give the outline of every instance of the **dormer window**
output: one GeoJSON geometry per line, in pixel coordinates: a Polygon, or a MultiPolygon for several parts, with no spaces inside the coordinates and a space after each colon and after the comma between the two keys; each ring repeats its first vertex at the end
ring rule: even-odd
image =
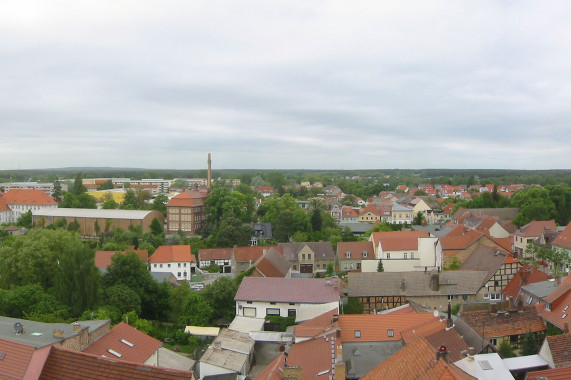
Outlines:
{"type": "Polygon", "coordinates": [[[388,337],[394,337],[394,330],[392,329],[388,329],[387,332],[388,337]]]}
{"type": "Polygon", "coordinates": [[[352,252],[348,251],[346,253],[346,258],[351,258],[351,253],[352,252]]]}
{"type": "Polygon", "coordinates": [[[367,251],[363,251],[362,255],[364,255],[362,256],[366,258],[368,256],[368,252],[367,251]]]}
{"type": "Polygon", "coordinates": [[[354,333],[355,338],[360,338],[361,336],[361,331],[359,330],[355,330],[354,333]]]}
{"type": "Polygon", "coordinates": [[[546,310],[551,311],[551,305],[550,303],[546,303],[545,308],[546,310]]]}

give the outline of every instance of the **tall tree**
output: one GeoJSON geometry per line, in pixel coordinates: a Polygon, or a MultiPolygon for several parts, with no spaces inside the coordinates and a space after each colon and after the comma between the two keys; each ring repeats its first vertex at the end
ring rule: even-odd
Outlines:
{"type": "Polygon", "coordinates": [[[57,179],[55,179],[53,183],[54,189],[52,193],[52,196],[56,202],[61,203],[62,199],[62,189],[60,181],[57,179]]]}
{"type": "Polygon", "coordinates": [[[228,277],[220,277],[213,283],[206,286],[202,293],[204,298],[213,309],[213,318],[216,319],[223,318],[231,321],[235,315],[235,303],[234,298],[238,289],[236,282],[232,279],[228,277]]]}
{"type": "Polygon", "coordinates": [[[72,189],[72,194],[77,196],[83,193],[87,192],[87,188],[83,185],[83,177],[82,173],[77,173],[74,182],[72,189]]]}

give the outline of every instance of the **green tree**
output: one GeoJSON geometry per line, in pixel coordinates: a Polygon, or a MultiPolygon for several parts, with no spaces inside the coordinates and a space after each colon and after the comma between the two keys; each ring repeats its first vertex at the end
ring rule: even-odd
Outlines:
{"type": "Polygon", "coordinates": [[[521,355],[523,356],[534,355],[538,354],[540,348],[535,336],[530,330],[529,332],[528,332],[522,336],[522,350],[521,355]]]}
{"type": "Polygon", "coordinates": [[[26,228],[30,229],[33,225],[32,216],[32,212],[33,211],[29,210],[28,211],[22,214],[21,215],[17,221],[16,225],[26,228]]]}
{"type": "Polygon", "coordinates": [[[343,308],[343,313],[346,314],[362,314],[364,310],[363,304],[360,302],[358,298],[353,297],[349,297],[347,303],[343,308]]]}
{"type": "Polygon", "coordinates": [[[164,194],[158,194],[153,201],[152,205],[152,209],[158,211],[160,211],[166,218],[167,212],[167,210],[166,205],[169,201],[168,197],[164,194]]]}
{"type": "Polygon", "coordinates": [[[87,193],[84,193],[77,195],[76,198],[78,202],[78,208],[95,209],[97,208],[97,202],[95,198],[87,193]]]}
{"type": "Polygon", "coordinates": [[[116,209],[120,206],[119,205],[115,200],[111,198],[112,199],[105,200],[102,205],[102,209],[116,209]]]}
{"type": "Polygon", "coordinates": [[[133,327],[142,332],[148,335],[152,330],[152,324],[147,320],[139,317],[137,313],[133,311],[129,311],[131,312],[126,313],[122,316],[122,320],[133,327]]]}
{"type": "Polygon", "coordinates": [[[98,300],[100,287],[99,270],[95,265],[94,259],[95,255],[94,251],[80,243],[73,246],[67,246],[65,250],[60,253],[56,268],[54,275],[54,285],[53,290],[54,294],[59,301],[69,306],[73,316],[79,316],[84,311],[94,306],[98,300]]]}
{"type": "Polygon", "coordinates": [[[53,183],[54,189],[52,193],[52,196],[56,202],[61,203],[62,199],[62,189],[60,181],[57,179],[55,179],[53,183]]]}
{"type": "Polygon", "coordinates": [[[111,179],[110,179],[105,182],[98,185],[98,190],[110,190],[115,188],[113,183],[111,179]]]}
{"type": "Polygon", "coordinates": [[[225,215],[218,226],[214,230],[210,238],[212,239],[214,246],[221,248],[237,246],[245,246],[249,245],[253,230],[250,225],[244,225],[240,219],[232,215],[225,215]]]}
{"type": "Polygon", "coordinates": [[[412,223],[414,225],[424,225],[426,220],[424,215],[423,213],[419,211],[415,216],[412,223]]]}
{"type": "Polygon", "coordinates": [[[126,190],[125,195],[122,202],[121,203],[120,208],[122,209],[133,210],[137,210],[141,207],[140,201],[137,195],[133,189],[130,189],[126,190]]]}
{"type": "Polygon", "coordinates": [[[384,268],[382,260],[383,259],[379,259],[378,265],[377,268],[377,272],[384,272],[384,268]]]}
{"type": "Polygon", "coordinates": [[[77,196],[83,193],[87,192],[87,188],[83,185],[83,178],[82,173],[77,173],[75,177],[75,178],[71,193],[76,196],[77,196]]]}
{"type": "Polygon", "coordinates": [[[160,236],[164,236],[164,225],[156,218],[154,218],[151,223],[150,228],[152,234],[155,235],[160,236]]]}
{"type": "Polygon", "coordinates": [[[232,320],[235,315],[235,303],[234,298],[238,288],[236,282],[232,279],[228,277],[219,278],[211,284],[206,286],[202,293],[204,298],[213,309],[213,318],[218,319],[222,318],[228,320],[232,320]]]}
{"type": "Polygon", "coordinates": [[[515,356],[513,347],[507,339],[503,339],[498,349],[500,356],[505,359],[506,358],[510,358],[515,356]]]}
{"type": "Polygon", "coordinates": [[[513,221],[514,224],[519,227],[528,223],[533,220],[549,220],[555,217],[555,205],[551,199],[548,190],[537,187],[532,187],[516,192],[512,197],[511,203],[515,207],[517,207],[521,210],[513,221]]]}
{"type": "Polygon", "coordinates": [[[117,308],[122,315],[133,310],[137,315],[141,313],[141,299],[137,293],[125,284],[117,284],[105,289],[105,299],[104,297],[105,304],[117,308]]]}
{"type": "Polygon", "coordinates": [[[207,326],[214,315],[214,309],[208,301],[203,297],[201,293],[195,292],[190,292],[182,302],[181,306],[180,315],[177,322],[184,325],[203,326],[207,326]]]}

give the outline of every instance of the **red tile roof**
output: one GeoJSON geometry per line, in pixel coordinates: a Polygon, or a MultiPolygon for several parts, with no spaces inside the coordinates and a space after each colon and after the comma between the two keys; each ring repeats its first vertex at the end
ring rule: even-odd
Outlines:
{"type": "Polygon", "coordinates": [[[31,372],[34,363],[32,359],[35,353],[35,347],[22,344],[3,339],[0,339],[0,353],[4,353],[5,355],[0,362],[0,378],[13,379],[23,379],[25,374],[31,372]]]}
{"type": "Polygon", "coordinates": [[[278,249],[276,250],[281,251],[281,248],[276,246],[246,246],[242,247],[234,247],[233,251],[236,262],[254,262],[261,258],[265,251],[269,250],[271,248],[278,249]]]}
{"type": "Polygon", "coordinates": [[[469,378],[465,373],[452,364],[448,363],[441,359],[436,360],[436,352],[431,344],[425,338],[420,337],[404,347],[395,354],[377,366],[360,379],[367,380],[381,380],[390,379],[409,380],[426,379],[430,380],[437,379],[441,380],[446,379],[452,379],[459,380],[469,378]]]}
{"type": "Polygon", "coordinates": [[[256,273],[263,277],[286,277],[291,267],[291,265],[287,259],[280,254],[276,249],[270,248],[262,257],[255,262],[256,271],[253,273],[256,273]]]}
{"type": "Polygon", "coordinates": [[[531,265],[526,265],[517,272],[512,279],[507,285],[502,292],[508,297],[516,298],[519,294],[521,287],[522,286],[547,280],[551,278],[551,276],[537,269],[531,265]]]}
{"type": "Polygon", "coordinates": [[[341,329],[341,340],[343,343],[352,342],[369,342],[396,341],[401,339],[401,332],[406,330],[423,324],[432,322],[436,319],[432,313],[416,313],[412,314],[375,314],[339,315],[339,325],[341,329]],[[360,331],[360,337],[355,337],[355,331],[360,331]],[[392,336],[389,336],[390,330],[392,330],[392,336]]]}
{"type": "Polygon", "coordinates": [[[0,211],[11,211],[11,209],[9,208],[7,203],[3,196],[2,197],[0,192],[0,211]]]}
{"type": "Polygon", "coordinates": [[[325,279],[289,278],[263,278],[245,277],[242,281],[234,300],[257,301],[287,302],[306,303],[324,303],[335,302],[339,300],[339,288],[333,286],[334,281],[325,279]]]}
{"type": "Polygon", "coordinates": [[[301,367],[302,371],[302,378],[305,380],[312,380],[318,378],[317,374],[322,373],[331,375],[335,360],[337,356],[337,345],[341,343],[335,339],[335,334],[331,334],[327,336],[309,340],[292,345],[287,358],[287,365],[301,367]]]}
{"type": "Polygon", "coordinates": [[[347,252],[350,252],[350,259],[375,259],[375,256],[372,241],[367,241],[365,242],[339,242],[337,245],[337,256],[340,260],[343,259],[347,259],[347,252]],[[363,257],[363,252],[367,252],[367,257],[363,257]]]}
{"type": "Polygon", "coordinates": [[[467,248],[476,241],[483,235],[482,233],[474,230],[467,230],[462,226],[458,226],[453,230],[445,236],[440,239],[443,250],[458,249],[462,250],[467,248]]]}
{"type": "Polygon", "coordinates": [[[52,197],[41,190],[29,189],[12,189],[4,194],[3,197],[7,204],[32,205],[40,205],[44,206],[49,205],[57,205],[57,203],[52,197]]]}
{"type": "Polygon", "coordinates": [[[514,335],[521,335],[530,332],[540,332],[546,329],[545,325],[538,313],[536,307],[531,306],[529,307],[524,307],[522,312],[519,311],[514,313],[505,312],[501,313],[492,313],[488,310],[484,310],[465,312],[461,313],[461,318],[480,334],[487,338],[496,338],[514,335]]]}
{"type": "Polygon", "coordinates": [[[447,320],[438,318],[434,318],[428,322],[423,323],[412,327],[401,332],[402,338],[406,345],[418,337],[422,336],[425,337],[434,333],[444,330],[447,326],[447,320]]]}
{"type": "Polygon", "coordinates": [[[541,379],[552,380],[567,380],[571,378],[571,367],[565,367],[561,368],[551,369],[546,370],[531,372],[527,372],[527,378],[531,380],[541,379]]]}
{"type": "Polygon", "coordinates": [[[309,320],[299,324],[295,326],[294,331],[294,335],[297,337],[315,337],[320,335],[333,329],[338,327],[338,322],[333,322],[334,316],[338,314],[338,310],[332,310],[321,315],[309,320]]]}
{"type": "Polygon", "coordinates": [[[193,372],[165,368],[124,361],[120,361],[106,357],[74,351],[59,347],[54,345],[51,348],[48,358],[39,378],[42,380],[84,380],[88,379],[133,380],[145,380],[149,379],[170,380],[190,380],[194,378],[193,372]]]}
{"type": "Polygon", "coordinates": [[[233,248],[216,248],[212,249],[199,249],[199,261],[222,260],[230,260],[232,256],[233,248]]]}
{"type": "Polygon", "coordinates": [[[121,322],[104,335],[84,349],[83,352],[99,356],[104,356],[112,359],[142,364],[162,346],[162,342],[130,326],[123,322],[121,322]],[[118,357],[108,351],[109,349],[120,354],[122,356],[118,357]]]}
{"type": "Polygon", "coordinates": [[[424,337],[432,346],[436,350],[443,346],[447,347],[448,354],[448,358],[451,362],[455,362],[464,358],[469,351],[469,347],[467,343],[455,328],[448,329],[443,329],[424,337]]]}
{"type": "Polygon", "coordinates": [[[571,335],[567,334],[548,336],[546,337],[553,360],[555,367],[566,367],[571,366],[571,358],[568,356],[571,351],[571,335]]]}
{"type": "Polygon", "coordinates": [[[191,249],[190,245],[169,245],[167,246],[159,246],[152,256],[149,259],[149,263],[159,263],[182,262],[187,262],[196,263],[196,257],[191,253],[191,249]]]}
{"type": "MultiPolygon", "coordinates": [[[[392,232],[372,232],[370,239],[373,243],[377,247],[380,241],[384,249],[397,250],[401,246],[397,241],[406,241],[406,243],[402,243],[402,246],[409,246],[415,240],[417,248],[418,238],[426,237],[430,236],[429,232],[425,231],[394,231],[392,232]],[[385,244],[390,247],[390,248],[385,248],[385,244]],[[393,246],[397,248],[393,248],[392,248],[393,246]]],[[[412,249],[410,248],[401,248],[404,249],[412,249]]]]}
{"type": "Polygon", "coordinates": [[[571,249],[571,221],[560,234],[553,240],[552,245],[560,248],[571,249]]]}
{"type": "Polygon", "coordinates": [[[255,375],[254,380],[283,380],[283,374],[281,370],[285,365],[286,357],[285,353],[282,353],[275,359],[256,376],[255,375]]]}
{"type": "Polygon", "coordinates": [[[571,306],[571,276],[567,276],[565,280],[561,283],[557,289],[545,298],[545,301],[551,305],[551,312],[545,307],[541,312],[541,317],[563,330],[568,317],[567,316],[568,307],[571,306]]]}
{"type": "Polygon", "coordinates": [[[112,262],[112,257],[116,254],[120,254],[124,255],[130,252],[135,252],[140,258],[144,263],[148,262],[148,250],[134,250],[130,251],[95,251],[95,264],[97,268],[106,269],[112,262]]]}
{"type": "Polygon", "coordinates": [[[186,190],[172,198],[167,204],[167,207],[191,207],[202,206],[207,195],[206,193],[194,190],[186,190]]]}
{"type": "Polygon", "coordinates": [[[519,236],[530,237],[538,237],[542,234],[548,231],[552,231],[553,232],[557,230],[557,228],[554,219],[549,221],[533,221],[521,227],[515,234],[519,236]]]}

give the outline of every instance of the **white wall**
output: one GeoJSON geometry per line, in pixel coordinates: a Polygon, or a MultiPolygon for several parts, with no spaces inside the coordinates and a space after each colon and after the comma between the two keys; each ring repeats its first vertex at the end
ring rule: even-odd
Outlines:
{"type": "Polygon", "coordinates": [[[196,265],[192,263],[184,262],[173,262],[169,263],[150,263],[150,271],[154,273],[171,273],[179,280],[189,280],[191,277],[191,267],[196,265]],[[183,275],[186,270],[186,277],[183,275]]]}
{"type": "Polygon", "coordinates": [[[209,364],[201,362],[199,362],[199,375],[200,375],[199,379],[203,379],[204,377],[209,376],[223,374],[227,374],[236,373],[233,371],[231,371],[227,369],[209,364]]]}
{"type": "MultiPolygon", "coordinates": [[[[250,304],[245,301],[236,301],[236,316],[247,316],[261,319],[265,319],[266,315],[267,309],[279,309],[279,315],[282,317],[287,317],[289,308],[296,310],[296,315],[298,315],[301,307],[301,303],[295,303],[291,305],[288,303],[276,302],[275,306],[268,302],[254,301],[250,304]],[[255,316],[247,314],[251,311],[251,308],[255,308],[256,314],[255,316]]],[[[338,309],[339,305],[337,300],[333,302],[312,304],[308,303],[304,303],[304,315],[307,315],[308,310],[315,309],[314,313],[309,312],[310,315],[315,313],[314,317],[318,316],[330,310],[338,309]]]]}

